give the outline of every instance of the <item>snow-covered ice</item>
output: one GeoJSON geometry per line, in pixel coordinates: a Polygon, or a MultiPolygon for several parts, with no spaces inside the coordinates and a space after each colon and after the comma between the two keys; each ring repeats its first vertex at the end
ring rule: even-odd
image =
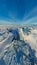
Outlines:
{"type": "Polygon", "coordinates": [[[0,26],[0,65],[37,65],[37,26],[22,26],[24,27],[20,26],[22,27],[17,26],[19,27],[15,26],[17,27],[7,26],[0,26]]]}

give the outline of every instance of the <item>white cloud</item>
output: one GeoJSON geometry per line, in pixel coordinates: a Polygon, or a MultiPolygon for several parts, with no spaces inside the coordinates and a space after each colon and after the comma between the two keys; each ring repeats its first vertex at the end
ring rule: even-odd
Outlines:
{"type": "Polygon", "coordinates": [[[29,17],[32,17],[37,16],[37,7],[33,8],[23,19],[24,22],[26,20],[29,19],[29,17]]]}

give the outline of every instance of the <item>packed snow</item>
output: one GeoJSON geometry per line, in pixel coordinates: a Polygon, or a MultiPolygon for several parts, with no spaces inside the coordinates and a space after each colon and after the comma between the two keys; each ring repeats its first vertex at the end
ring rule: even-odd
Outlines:
{"type": "Polygon", "coordinates": [[[0,26],[0,65],[37,65],[37,26],[22,26],[24,27],[20,26],[22,27],[18,26],[19,27],[15,26],[17,27],[9,26],[0,26]]]}

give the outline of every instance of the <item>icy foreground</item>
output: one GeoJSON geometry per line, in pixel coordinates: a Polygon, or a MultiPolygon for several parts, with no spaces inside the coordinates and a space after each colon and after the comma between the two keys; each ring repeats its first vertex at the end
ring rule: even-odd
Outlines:
{"type": "Polygon", "coordinates": [[[12,27],[0,27],[0,65],[37,65],[37,26],[26,26],[22,27],[14,27],[16,28],[12,27]]]}

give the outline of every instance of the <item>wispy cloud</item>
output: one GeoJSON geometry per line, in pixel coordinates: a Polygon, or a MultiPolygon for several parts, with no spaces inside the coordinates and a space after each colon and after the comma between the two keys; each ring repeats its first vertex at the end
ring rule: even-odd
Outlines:
{"type": "Polygon", "coordinates": [[[0,25],[6,24],[10,25],[8,24],[13,24],[11,22],[4,20],[0,20],[0,25]]]}
{"type": "Polygon", "coordinates": [[[24,17],[23,18],[24,21],[29,19],[30,18],[37,16],[37,6],[35,7],[24,17]]]}

